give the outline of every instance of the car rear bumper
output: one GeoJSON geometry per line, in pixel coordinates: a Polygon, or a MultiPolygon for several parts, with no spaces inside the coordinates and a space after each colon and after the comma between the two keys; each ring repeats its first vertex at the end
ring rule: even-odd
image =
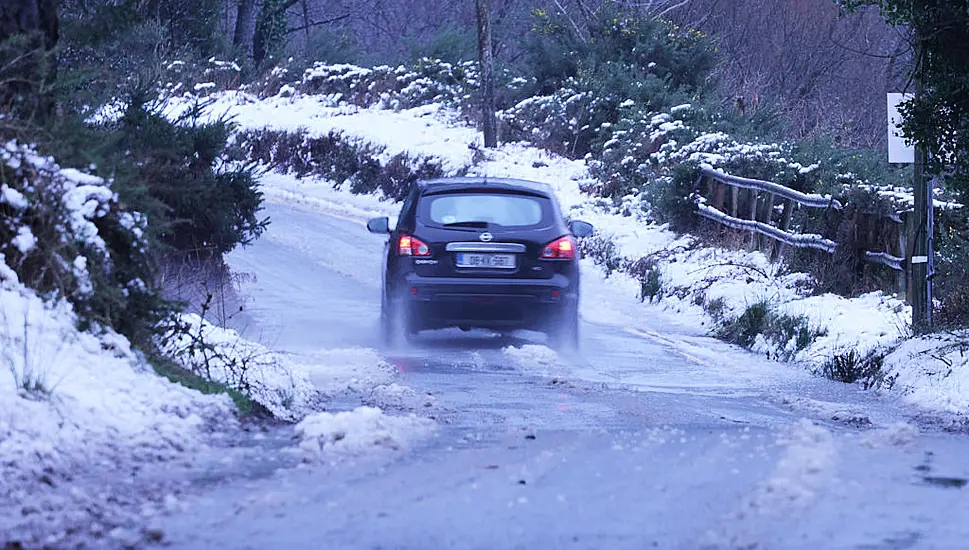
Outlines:
{"type": "Polygon", "coordinates": [[[408,309],[411,326],[416,330],[421,330],[459,326],[481,328],[546,330],[548,326],[556,321],[567,307],[575,307],[578,298],[577,289],[565,275],[556,275],[549,279],[528,280],[484,278],[425,278],[410,274],[405,281],[406,288],[402,292],[405,305],[408,309]]]}

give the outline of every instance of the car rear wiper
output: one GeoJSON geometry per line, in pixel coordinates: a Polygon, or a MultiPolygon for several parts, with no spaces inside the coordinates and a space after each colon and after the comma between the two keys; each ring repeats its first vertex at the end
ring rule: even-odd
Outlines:
{"type": "Polygon", "coordinates": [[[489,226],[489,222],[485,221],[458,221],[460,222],[455,222],[443,224],[444,227],[465,227],[480,228],[487,229],[489,226]]]}

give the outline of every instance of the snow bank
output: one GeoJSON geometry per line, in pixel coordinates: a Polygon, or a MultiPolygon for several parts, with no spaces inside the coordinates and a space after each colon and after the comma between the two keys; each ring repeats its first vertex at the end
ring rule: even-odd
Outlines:
{"type": "Polygon", "coordinates": [[[396,383],[385,384],[374,387],[364,400],[365,404],[386,410],[409,411],[415,411],[431,409],[437,406],[436,399],[431,393],[420,393],[410,387],[396,383]]]}
{"type": "Polygon", "coordinates": [[[377,386],[392,382],[397,372],[375,350],[366,348],[326,349],[298,356],[276,352],[259,343],[246,339],[234,330],[214,325],[194,314],[183,314],[179,328],[162,337],[163,349],[181,360],[186,368],[199,375],[246,393],[278,418],[296,421],[320,410],[327,398],[346,392],[367,393],[377,386]]]}
{"type": "Polygon", "coordinates": [[[45,472],[65,474],[90,462],[109,463],[126,458],[145,461],[169,460],[205,448],[207,436],[214,430],[227,429],[235,424],[234,409],[229,397],[204,395],[158,377],[122,336],[109,332],[98,335],[77,331],[75,314],[65,302],[47,303],[7,276],[0,283],[0,496],[14,489],[18,482],[27,482],[45,472]]]}
{"type": "Polygon", "coordinates": [[[969,353],[969,331],[960,331],[956,333],[930,336],[908,340],[886,357],[884,366],[889,377],[894,378],[894,388],[909,402],[929,409],[961,414],[969,414],[969,353]]]}
{"type": "Polygon", "coordinates": [[[319,413],[308,417],[296,425],[296,434],[300,441],[299,447],[306,461],[317,460],[332,452],[356,454],[377,448],[396,450],[403,449],[432,434],[436,425],[433,421],[412,415],[398,417],[385,415],[379,408],[369,407],[360,407],[355,410],[335,413],[319,413]]]}
{"type": "Polygon", "coordinates": [[[211,324],[195,314],[182,314],[176,328],[161,337],[162,349],[171,356],[179,358],[186,368],[204,378],[215,381],[248,394],[252,399],[263,406],[275,416],[284,419],[298,419],[316,409],[317,394],[306,370],[290,363],[287,357],[272,351],[260,344],[241,337],[236,331],[211,324]]]}
{"type": "Polygon", "coordinates": [[[306,371],[309,378],[319,392],[331,396],[347,393],[366,394],[379,386],[391,384],[397,375],[397,369],[386,361],[376,350],[369,348],[345,348],[322,350],[300,356],[297,367],[306,371]]]}
{"type": "MultiPolygon", "coordinates": [[[[460,123],[457,114],[436,104],[397,111],[332,104],[330,98],[308,95],[295,95],[291,97],[273,97],[261,100],[256,96],[238,90],[209,96],[213,102],[205,111],[212,121],[226,114],[242,129],[256,129],[269,128],[287,132],[305,131],[312,137],[324,136],[334,131],[362,141],[384,145],[386,149],[378,159],[383,163],[399,153],[440,158],[443,162],[442,168],[450,174],[471,165],[473,156],[481,141],[479,131],[460,123]]],[[[164,113],[174,119],[192,107],[196,100],[195,96],[173,97],[166,105],[164,113]]]]}
{"type": "Polygon", "coordinates": [[[502,353],[516,365],[528,372],[545,376],[552,375],[563,370],[563,366],[560,358],[557,352],[546,346],[529,344],[518,347],[511,346],[503,348],[502,353]]]}

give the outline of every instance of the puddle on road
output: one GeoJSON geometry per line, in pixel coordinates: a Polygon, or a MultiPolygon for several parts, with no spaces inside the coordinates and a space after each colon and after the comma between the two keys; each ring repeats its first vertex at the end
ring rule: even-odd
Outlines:
{"type": "Polygon", "coordinates": [[[963,478],[939,476],[922,476],[922,482],[928,485],[943,488],[947,488],[960,489],[969,484],[969,480],[963,478]]]}
{"type": "Polygon", "coordinates": [[[919,484],[948,489],[961,489],[969,484],[969,479],[958,477],[949,476],[929,475],[934,471],[933,464],[935,453],[927,450],[922,463],[914,467],[915,471],[919,473],[919,484]]]}

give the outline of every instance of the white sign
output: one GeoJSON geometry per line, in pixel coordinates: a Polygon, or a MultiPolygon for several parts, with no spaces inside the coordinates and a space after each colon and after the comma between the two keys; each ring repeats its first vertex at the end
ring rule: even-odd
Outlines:
{"type": "Polygon", "coordinates": [[[899,104],[911,98],[913,94],[892,93],[887,94],[888,108],[888,141],[889,163],[914,163],[914,146],[906,142],[905,138],[902,137],[900,128],[902,119],[898,109],[899,104]]]}

